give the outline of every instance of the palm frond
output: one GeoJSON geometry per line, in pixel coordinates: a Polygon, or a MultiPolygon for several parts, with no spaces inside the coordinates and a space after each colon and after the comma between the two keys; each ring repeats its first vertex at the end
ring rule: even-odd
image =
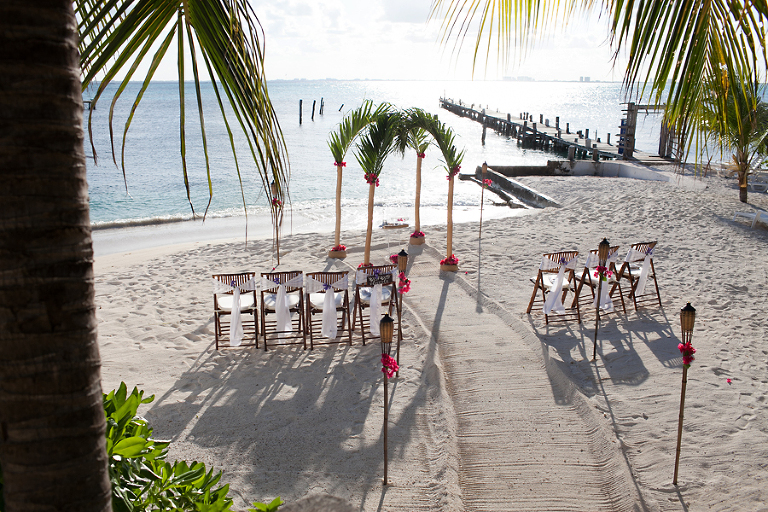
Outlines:
{"type": "MultiPolygon", "coordinates": [[[[177,67],[179,75],[181,107],[181,122],[180,131],[183,173],[190,205],[193,211],[184,154],[186,148],[184,101],[184,64],[185,40],[192,57],[192,70],[208,178],[209,200],[213,193],[197,61],[202,56],[213,83],[220,111],[225,120],[232,144],[233,157],[238,160],[221,94],[223,92],[246,140],[265,192],[269,195],[270,181],[276,184],[279,199],[285,204],[290,171],[283,135],[269,97],[264,69],[264,35],[257,17],[247,0],[74,0],[79,19],[83,91],[93,82],[101,79],[92,102],[97,102],[110,82],[127,66],[126,78],[122,81],[112,101],[112,108],[124,91],[127,83],[156,42],[163,41],[153,57],[143,85],[133,104],[132,113],[137,108],[157,66],[165,58],[173,38],[177,38],[179,55],[177,67]]],[[[124,128],[122,146],[124,152],[130,117],[124,128]]],[[[244,199],[243,185],[238,164],[237,170],[244,199]]],[[[113,140],[112,111],[110,117],[110,135],[113,140]]]]}
{"type": "Polygon", "coordinates": [[[377,177],[381,174],[386,157],[398,148],[395,142],[403,121],[402,115],[397,111],[387,109],[381,112],[373,118],[366,131],[357,142],[356,158],[366,175],[371,174],[377,177]]]}

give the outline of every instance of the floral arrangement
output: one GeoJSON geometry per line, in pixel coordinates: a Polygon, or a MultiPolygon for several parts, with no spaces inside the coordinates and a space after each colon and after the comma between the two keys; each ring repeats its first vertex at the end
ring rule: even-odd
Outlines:
{"type": "Polygon", "coordinates": [[[462,166],[458,165],[451,169],[451,170],[447,178],[447,180],[450,180],[458,174],[462,166]]]}
{"type": "Polygon", "coordinates": [[[396,265],[397,263],[398,265],[398,254],[391,254],[389,258],[391,262],[392,263],[396,265]]]}
{"type": "Polygon", "coordinates": [[[399,369],[399,365],[397,364],[396,360],[387,354],[382,354],[381,360],[382,364],[382,371],[388,379],[392,377],[399,369]]]}
{"type": "Polygon", "coordinates": [[[411,281],[406,277],[405,273],[401,271],[399,274],[399,279],[398,292],[402,294],[406,293],[410,291],[410,285],[411,281]]]}
{"type": "Polygon", "coordinates": [[[412,233],[411,233],[410,237],[415,238],[421,238],[425,237],[425,233],[421,231],[416,231],[412,233]]]}
{"type": "Polygon", "coordinates": [[[685,368],[689,368],[691,364],[695,359],[693,354],[695,354],[696,350],[692,345],[691,340],[686,343],[679,343],[678,348],[682,354],[683,358],[683,364],[685,368]]]}
{"type": "Polygon", "coordinates": [[[492,180],[488,179],[483,179],[483,188],[489,188],[493,184],[492,180]]]}
{"type": "Polygon", "coordinates": [[[366,173],[365,175],[365,179],[368,184],[374,184],[377,188],[379,185],[379,178],[373,173],[366,173]]]}
{"type": "Polygon", "coordinates": [[[607,267],[598,265],[596,268],[594,275],[595,278],[601,278],[604,282],[608,278],[612,277],[613,273],[612,271],[607,269],[607,267]]]}
{"type": "Polygon", "coordinates": [[[338,162],[334,161],[334,166],[339,167],[346,167],[346,162],[338,162]]]}
{"type": "Polygon", "coordinates": [[[417,153],[417,157],[423,159],[425,158],[425,153],[421,152],[423,153],[417,153]]]}
{"type": "Polygon", "coordinates": [[[274,207],[278,207],[282,206],[282,203],[277,197],[273,197],[272,202],[272,206],[274,207]]]}
{"type": "Polygon", "coordinates": [[[372,263],[360,263],[357,268],[370,267],[374,266],[373,265],[372,263]]]}
{"type": "Polygon", "coordinates": [[[336,252],[342,251],[346,251],[346,246],[342,244],[335,246],[330,250],[333,251],[338,251],[336,252]]]}
{"type": "Polygon", "coordinates": [[[459,264],[459,260],[453,253],[451,256],[444,259],[440,261],[441,266],[442,265],[457,265],[459,264]]]}

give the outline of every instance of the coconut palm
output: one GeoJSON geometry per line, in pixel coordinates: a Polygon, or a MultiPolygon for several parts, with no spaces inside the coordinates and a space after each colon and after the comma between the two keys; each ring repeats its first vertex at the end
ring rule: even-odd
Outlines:
{"type": "Polygon", "coordinates": [[[677,133],[684,135],[686,128],[697,129],[690,123],[708,92],[708,85],[719,79],[721,68],[751,70],[767,65],[764,24],[768,21],[768,4],[763,0],[732,1],[728,0],[695,1],[685,0],[631,0],[623,2],[584,0],[565,0],[561,2],[532,2],[521,0],[498,2],[491,0],[435,0],[430,15],[433,19],[444,15],[442,25],[443,43],[453,39],[459,47],[467,34],[477,29],[474,47],[474,63],[484,51],[489,58],[492,42],[496,41],[501,59],[506,60],[518,47],[523,54],[547,30],[565,23],[578,11],[596,10],[610,19],[609,39],[618,57],[625,49],[628,59],[623,82],[629,93],[648,94],[657,104],[666,103],[666,117],[673,123],[677,133]]]}
{"type": "Polygon", "coordinates": [[[702,128],[697,132],[700,136],[700,146],[705,148],[712,146],[719,148],[721,155],[731,151],[733,163],[736,165],[741,202],[747,202],[747,181],[750,171],[760,163],[768,152],[768,105],[761,100],[763,87],[758,79],[742,78],[723,69],[723,78],[710,85],[710,93],[702,104],[696,125],[702,128]]]}
{"type": "MultiPolygon", "coordinates": [[[[264,55],[263,32],[252,8],[246,0],[75,0],[80,43],[83,90],[98,80],[98,86],[92,101],[92,108],[98,102],[108,85],[121,71],[125,73],[111,101],[109,121],[111,135],[114,107],[142,62],[149,60],[149,68],[122,132],[120,163],[125,180],[124,154],[127,134],[135,112],[158,67],[175,41],[178,55],[191,54],[193,80],[207,173],[209,197],[207,208],[213,195],[200,84],[199,62],[201,57],[209,76],[218,105],[228,133],[246,215],[244,191],[232,128],[223,96],[246,139],[252,160],[261,177],[261,184],[267,197],[271,197],[270,182],[274,182],[278,199],[285,205],[289,174],[284,139],[275,113],[269,98],[263,63],[264,55]],[[156,49],[150,61],[148,55],[154,44],[156,49]]],[[[180,135],[183,178],[189,203],[194,216],[186,160],[185,58],[177,58],[179,91],[180,135]]],[[[113,140],[112,147],[113,161],[117,164],[113,140]]],[[[272,209],[275,224],[279,213],[272,209]]]]}
{"type": "Polygon", "coordinates": [[[3,278],[0,282],[0,308],[4,312],[0,336],[0,461],[6,510],[111,510],[111,494],[105,446],[105,419],[102,398],[94,300],[91,235],[85,165],[80,62],[78,56],[78,18],[84,33],[101,34],[90,39],[100,50],[92,49],[83,66],[91,77],[134,54],[146,55],[153,34],[161,33],[172,13],[179,33],[199,34],[201,51],[224,85],[224,93],[243,108],[235,111],[249,138],[255,163],[263,173],[271,173],[282,190],[287,178],[283,144],[266,91],[263,72],[263,46],[252,22],[241,17],[251,10],[243,0],[171,3],[127,1],[108,3],[113,12],[94,1],[78,0],[76,18],[71,0],[56,2],[27,2],[11,0],[0,2],[0,131],[3,135],[0,163],[5,179],[0,192],[0,252],[3,256],[3,278]],[[127,54],[113,46],[124,40],[127,54]],[[150,13],[158,22],[149,22],[150,13]]]}
{"type": "Polygon", "coordinates": [[[367,232],[363,265],[370,265],[370,251],[372,236],[374,199],[375,189],[379,183],[379,179],[386,157],[399,148],[395,142],[402,123],[402,115],[398,112],[393,110],[387,104],[385,109],[375,116],[365,132],[357,142],[357,151],[355,155],[358,162],[364,171],[366,181],[369,185],[367,232]]]}
{"type": "Polygon", "coordinates": [[[417,156],[416,165],[416,187],[414,204],[415,212],[414,224],[415,222],[414,232],[420,232],[420,206],[421,176],[422,162],[425,156],[425,152],[430,143],[428,133],[422,126],[426,117],[432,116],[420,109],[410,109],[407,113],[407,122],[403,124],[406,128],[405,137],[401,137],[400,142],[400,150],[404,153],[405,147],[409,147],[415,151],[417,156]]]}
{"type": "Polygon", "coordinates": [[[448,175],[447,177],[449,184],[448,190],[447,211],[447,236],[446,259],[452,259],[454,256],[452,250],[452,237],[453,225],[452,218],[454,187],[454,179],[460,170],[465,151],[457,149],[455,142],[455,135],[452,129],[435,118],[428,116],[424,116],[417,121],[432,137],[435,143],[440,150],[443,157],[444,165],[448,175]]]}
{"type": "Polygon", "coordinates": [[[381,104],[377,109],[373,109],[373,103],[366,99],[360,107],[346,114],[335,132],[331,132],[328,145],[334,158],[334,164],[337,170],[336,203],[336,217],[334,247],[340,246],[341,210],[342,169],[346,166],[344,159],[348,150],[356,138],[370,123],[372,118],[380,114],[381,104]]]}

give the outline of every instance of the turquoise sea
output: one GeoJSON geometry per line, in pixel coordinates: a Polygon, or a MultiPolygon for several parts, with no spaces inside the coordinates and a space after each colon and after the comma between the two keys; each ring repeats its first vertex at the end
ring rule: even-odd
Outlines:
{"type": "MultiPolygon", "coordinates": [[[[336,172],[326,141],[345,113],[368,98],[376,103],[389,102],[400,108],[419,107],[436,114],[456,131],[459,143],[467,149],[461,172],[471,172],[485,160],[490,164],[517,165],[543,164],[559,156],[551,153],[520,148],[515,141],[488,132],[485,147],[481,143],[482,126],[438,108],[441,96],[513,114],[528,113],[570,124],[571,130],[589,129],[592,138],[605,137],[609,131],[616,142],[624,98],[620,83],[578,82],[455,81],[270,81],[268,89],[285,137],[290,164],[290,195],[292,212],[323,222],[333,218],[336,172]],[[303,100],[303,123],[299,125],[299,100],[303,100]],[[323,116],[319,112],[321,98],[325,106],[323,116]],[[311,117],[313,100],[316,104],[314,121],[311,117]]],[[[178,83],[160,81],[150,86],[136,112],[127,137],[125,156],[127,193],[120,168],[113,163],[109,139],[109,103],[115,87],[111,85],[93,112],[93,134],[97,160],[87,159],[91,220],[95,229],[182,222],[192,218],[184,187],[179,149],[178,83]]],[[[210,218],[242,217],[245,213],[229,142],[210,84],[204,84],[203,94],[214,196],[208,214],[210,218]]],[[[411,151],[403,158],[395,154],[387,160],[376,194],[376,206],[385,206],[388,214],[408,215],[413,209],[415,156],[411,151]]],[[[187,160],[195,211],[204,212],[209,196],[193,85],[187,85],[187,160]]],[[[447,185],[438,150],[430,148],[423,166],[422,206],[438,210],[445,208],[447,185]]],[[[242,143],[239,157],[249,216],[267,213],[267,199],[242,143]]],[[[352,151],[347,155],[342,194],[345,208],[363,207],[367,202],[367,186],[352,151]]],[[[120,136],[140,83],[131,84],[115,107],[116,158],[120,164],[120,136]]],[[[638,148],[653,153],[658,145],[659,115],[640,118],[638,148]]],[[[457,181],[454,204],[459,208],[479,205],[480,196],[476,185],[457,181]]],[[[86,154],[92,154],[86,139],[86,154]]]]}

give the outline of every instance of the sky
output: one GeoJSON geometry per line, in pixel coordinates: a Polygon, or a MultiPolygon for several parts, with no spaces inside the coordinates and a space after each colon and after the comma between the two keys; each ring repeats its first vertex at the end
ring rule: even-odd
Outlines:
{"type": "MultiPolygon", "coordinates": [[[[493,56],[487,66],[483,56],[473,74],[472,59],[474,36],[470,34],[464,47],[458,54],[452,52],[453,44],[440,44],[440,20],[428,21],[431,0],[251,0],[251,4],[265,32],[265,68],[268,79],[327,79],[468,80],[497,80],[507,77],[531,77],[537,80],[560,80],[577,81],[583,76],[590,76],[591,80],[620,81],[623,75],[621,64],[614,68],[611,50],[606,39],[608,32],[604,21],[596,14],[572,18],[564,29],[559,29],[537,43],[535,49],[520,62],[516,59],[506,67],[493,56]]],[[[167,59],[156,78],[163,80],[176,80],[175,57],[167,59]]]]}

